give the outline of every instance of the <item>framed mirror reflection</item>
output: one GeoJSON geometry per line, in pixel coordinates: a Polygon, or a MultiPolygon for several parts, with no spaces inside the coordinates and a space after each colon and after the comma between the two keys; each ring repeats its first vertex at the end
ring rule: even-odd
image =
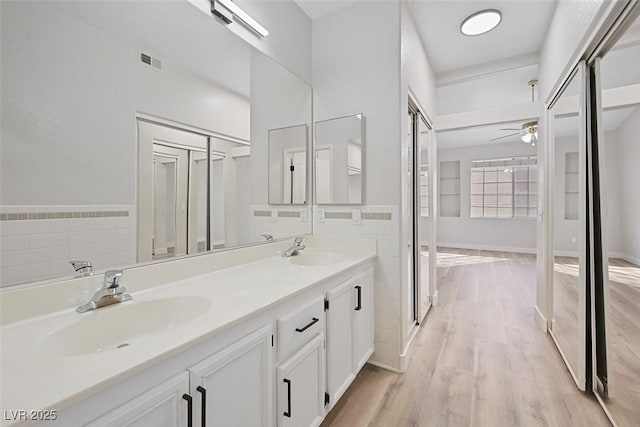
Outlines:
{"type": "Polygon", "coordinates": [[[364,144],[364,116],[359,114],[315,122],[314,166],[315,203],[319,205],[356,205],[363,204],[364,144]]]}

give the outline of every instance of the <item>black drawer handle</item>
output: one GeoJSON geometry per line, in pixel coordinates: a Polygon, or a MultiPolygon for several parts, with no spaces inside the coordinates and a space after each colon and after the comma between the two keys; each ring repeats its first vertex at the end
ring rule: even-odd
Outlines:
{"type": "Polygon", "coordinates": [[[300,332],[301,333],[303,332],[312,326],[319,321],[319,319],[314,317],[311,322],[302,328],[296,328],[296,332],[300,332]]]}
{"type": "Polygon", "coordinates": [[[360,311],[362,307],[361,304],[361,294],[362,294],[361,290],[361,286],[355,286],[355,288],[357,292],[357,305],[355,308],[356,311],[360,311]]]}
{"type": "Polygon", "coordinates": [[[283,382],[287,384],[287,410],[282,414],[286,417],[291,417],[291,381],[288,379],[284,379],[283,382]]]}
{"type": "Polygon", "coordinates": [[[188,393],[187,395],[186,393],[182,395],[183,399],[187,401],[187,427],[192,427],[193,413],[193,405],[192,398],[188,393]]]}
{"type": "Polygon", "coordinates": [[[206,427],[206,390],[205,388],[201,386],[197,386],[196,390],[201,393],[201,425],[202,427],[206,427]]]}

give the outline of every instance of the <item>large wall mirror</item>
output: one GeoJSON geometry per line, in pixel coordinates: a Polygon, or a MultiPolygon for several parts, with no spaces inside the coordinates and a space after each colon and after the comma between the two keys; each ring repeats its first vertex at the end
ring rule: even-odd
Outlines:
{"type": "Polygon", "coordinates": [[[551,109],[549,114],[553,135],[550,145],[552,159],[551,178],[551,191],[553,211],[552,222],[553,239],[552,266],[552,319],[550,332],[555,342],[570,370],[579,388],[584,390],[586,378],[586,326],[587,271],[586,212],[587,201],[586,196],[587,163],[585,103],[584,95],[586,88],[584,63],[580,63],[568,83],[551,109]]]}
{"type": "Polygon", "coordinates": [[[363,178],[364,118],[362,114],[357,114],[323,121],[315,122],[315,202],[320,205],[328,204],[338,205],[363,204],[363,178]]]}
{"type": "Polygon", "coordinates": [[[266,241],[262,234],[277,238],[310,233],[308,174],[306,147],[311,122],[312,91],[310,85],[236,35],[189,2],[51,2],[1,2],[2,98],[0,218],[2,245],[0,253],[0,287],[74,275],[69,260],[90,260],[95,271],[266,241]],[[277,189],[281,198],[270,199],[270,147],[277,138],[282,141],[277,189]],[[285,162],[294,163],[294,175],[285,175],[285,162]],[[284,146],[286,139],[295,140],[295,145],[284,146]]]}

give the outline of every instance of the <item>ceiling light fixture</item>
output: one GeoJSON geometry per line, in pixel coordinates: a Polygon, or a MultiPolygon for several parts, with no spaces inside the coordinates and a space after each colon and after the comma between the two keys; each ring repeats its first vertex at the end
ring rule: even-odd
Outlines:
{"type": "Polygon", "coordinates": [[[473,14],[466,18],[462,23],[460,27],[462,34],[469,36],[474,36],[486,33],[497,27],[501,23],[502,15],[499,10],[491,9],[483,10],[473,14]]]}
{"type": "Polygon", "coordinates": [[[211,12],[227,25],[232,23],[235,19],[260,37],[265,37],[269,35],[269,31],[231,0],[211,0],[211,12]]]}

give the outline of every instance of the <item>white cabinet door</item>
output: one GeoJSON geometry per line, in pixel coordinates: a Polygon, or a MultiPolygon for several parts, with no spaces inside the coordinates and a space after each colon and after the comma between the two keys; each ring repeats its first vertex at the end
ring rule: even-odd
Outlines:
{"type": "Polygon", "coordinates": [[[272,326],[267,326],[238,341],[189,369],[190,375],[191,392],[194,402],[194,426],[221,427],[265,427],[272,424],[272,326]],[[203,412],[206,422],[202,423],[203,412]]]}
{"type": "Polygon", "coordinates": [[[278,427],[300,427],[319,426],[323,419],[325,411],[324,403],[325,383],[325,361],[324,334],[320,333],[301,349],[277,368],[278,412],[278,427]]]}
{"type": "Polygon", "coordinates": [[[353,337],[352,324],[355,305],[354,283],[350,281],[326,293],[329,306],[327,313],[327,387],[329,395],[330,407],[334,405],[346,390],[354,379],[353,362],[353,337]]]}
{"type": "Polygon", "coordinates": [[[88,427],[180,427],[187,426],[187,402],[182,396],[189,392],[189,378],[186,371],[153,388],[127,403],[88,424],[88,427]]]}
{"type": "Polygon", "coordinates": [[[374,302],[373,297],[373,289],[372,276],[370,273],[366,273],[356,279],[354,288],[356,303],[353,313],[353,373],[357,374],[374,352],[374,327],[373,316],[374,312],[373,307],[374,302]]]}

